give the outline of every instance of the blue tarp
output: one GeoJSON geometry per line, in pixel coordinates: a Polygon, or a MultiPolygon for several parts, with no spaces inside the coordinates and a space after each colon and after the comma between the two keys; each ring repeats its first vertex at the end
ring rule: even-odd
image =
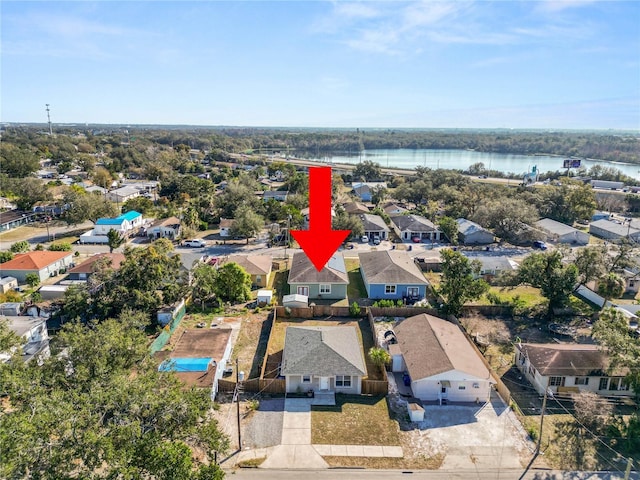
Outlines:
{"type": "Polygon", "coordinates": [[[205,372],[213,362],[213,358],[209,357],[204,358],[173,358],[165,360],[160,364],[158,370],[161,371],[188,372],[198,372],[200,371],[205,372]]]}

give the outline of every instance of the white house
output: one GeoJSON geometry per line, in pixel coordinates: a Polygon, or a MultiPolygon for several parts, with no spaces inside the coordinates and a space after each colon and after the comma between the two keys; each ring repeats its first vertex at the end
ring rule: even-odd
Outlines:
{"type": "Polygon", "coordinates": [[[26,277],[29,273],[33,273],[37,274],[40,281],[43,281],[50,277],[55,276],[69,267],[73,261],[73,252],[47,251],[32,251],[25,253],[15,255],[13,259],[0,265],[3,275],[14,277],[18,282],[22,283],[26,282],[26,277]]]}
{"type": "Polygon", "coordinates": [[[536,344],[518,343],[516,347],[515,360],[518,368],[540,394],[544,394],[546,387],[555,393],[566,394],[588,391],[607,396],[633,396],[633,392],[624,380],[626,371],[622,370],[610,372],[607,355],[596,345],[590,344],[536,344]]]}
{"type": "Polygon", "coordinates": [[[97,220],[93,231],[95,235],[107,235],[110,230],[115,230],[120,234],[125,235],[134,230],[141,227],[143,223],[143,217],[141,213],[134,211],[130,211],[113,218],[101,218],[97,220]]]}
{"type": "Polygon", "coordinates": [[[395,371],[406,371],[410,376],[413,395],[423,401],[454,402],[485,402],[489,400],[493,380],[490,372],[458,326],[445,320],[426,314],[422,314],[402,320],[394,329],[398,341],[397,348],[393,350],[392,363],[395,371]]]}
{"type": "Polygon", "coordinates": [[[560,243],[564,243],[578,245],[587,245],[589,242],[589,234],[565,224],[548,218],[544,218],[536,222],[536,226],[546,234],[548,241],[560,243]]]}
{"type": "MultiPolygon", "coordinates": [[[[22,359],[26,362],[37,356],[47,358],[50,354],[48,333],[45,318],[26,316],[0,316],[0,322],[6,321],[10,330],[23,340],[22,355],[22,359]]],[[[11,356],[11,352],[0,352],[0,362],[6,362],[11,356]]]]}
{"type": "Polygon", "coordinates": [[[231,235],[231,229],[233,225],[234,221],[234,219],[229,219],[221,218],[220,221],[220,236],[223,237],[230,237],[231,235]]]}
{"type": "Polygon", "coordinates": [[[109,191],[106,195],[107,199],[113,202],[123,203],[132,198],[138,197],[142,194],[142,190],[136,186],[132,185],[128,185],[109,191]]]}

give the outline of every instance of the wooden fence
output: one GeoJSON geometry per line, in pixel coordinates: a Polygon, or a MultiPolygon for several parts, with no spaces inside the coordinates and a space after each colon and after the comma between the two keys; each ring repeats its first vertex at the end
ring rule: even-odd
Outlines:
{"type": "MultiPolygon", "coordinates": [[[[285,379],[260,379],[256,378],[247,380],[242,383],[243,390],[246,392],[259,393],[285,394],[286,384],[285,379]]],[[[235,391],[236,383],[237,382],[228,380],[220,379],[218,382],[218,391],[227,393],[235,391]]]]}
{"type": "Polygon", "coordinates": [[[361,393],[364,395],[388,395],[388,380],[371,380],[363,379],[361,393]]]}

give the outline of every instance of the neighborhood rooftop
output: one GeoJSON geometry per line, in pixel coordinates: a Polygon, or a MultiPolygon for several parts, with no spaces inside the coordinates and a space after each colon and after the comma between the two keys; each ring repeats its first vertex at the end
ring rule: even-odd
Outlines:
{"type": "Polygon", "coordinates": [[[412,258],[403,252],[395,250],[389,251],[376,251],[359,253],[361,270],[366,273],[367,282],[372,283],[401,284],[403,283],[420,284],[426,285],[427,281],[420,270],[415,264],[412,258]]]}

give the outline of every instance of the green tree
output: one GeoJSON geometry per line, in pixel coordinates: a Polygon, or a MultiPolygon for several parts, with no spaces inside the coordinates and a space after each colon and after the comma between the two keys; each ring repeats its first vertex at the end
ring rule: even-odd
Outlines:
{"type": "Polygon", "coordinates": [[[195,302],[200,302],[203,308],[205,304],[215,298],[216,288],[217,268],[206,263],[199,263],[195,268],[193,272],[192,291],[192,295],[195,302]]]}
{"type": "Polygon", "coordinates": [[[385,200],[386,196],[387,198],[388,190],[382,186],[378,186],[373,189],[372,194],[372,202],[374,205],[378,205],[385,200]]]}
{"type": "Polygon", "coordinates": [[[542,294],[548,301],[547,317],[550,317],[554,308],[564,306],[568,301],[569,296],[575,289],[578,277],[578,268],[573,264],[565,264],[563,261],[563,253],[557,250],[552,252],[537,253],[527,256],[520,265],[518,271],[518,278],[520,283],[524,283],[540,289],[542,294]]]}
{"type": "Polygon", "coordinates": [[[572,212],[573,216],[575,220],[591,220],[597,206],[595,192],[591,186],[583,184],[572,187],[568,196],[568,203],[572,212]]]}
{"type": "Polygon", "coordinates": [[[94,169],[92,177],[94,184],[103,188],[108,189],[110,188],[113,181],[113,177],[109,171],[103,167],[98,167],[94,169]]]}
{"type": "Polygon", "coordinates": [[[216,296],[220,301],[239,302],[248,301],[251,297],[251,277],[244,269],[234,262],[226,263],[219,268],[215,280],[214,289],[216,296]]]}
{"type": "Polygon", "coordinates": [[[250,238],[256,236],[260,231],[264,225],[264,221],[262,217],[256,213],[248,206],[242,205],[236,211],[236,215],[230,232],[232,236],[236,237],[246,238],[247,245],[250,238]]]}
{"type": "Polygon", "coordinates": [[[139,212],[143,214],[147,214],[153,209],[154,205],[152,200],[143,196],[139,196],[126,200],[122,207],[122,212],[125,213],[129,211],[134,211],[139,212]]]}
{"type": "Polygon", "coordinates": [[[352,176],[355,180],[369,181],[380,180],[382,177],[382,171],[380,166],[378,163],[368,160],[366,160],[358,164],[357,164],[353,171],[352,176]]]}
{"type": "Polygon", "coordinates": [[[110,229],[107,235],[107,244],[109,247],[111,254],[116,249],[120,247],[126,240],[116,229],[110,229]]]}
{"type": "Polygon", "coordinates": [[[11,252],[16,253],[21,253],[28,252],[30,249],[29,243],[26,241],[18,241],[11,245],[10,250],[11,252]]]}
{"type": "Polygon", "coordinates": [[[597,289],[598,293],[605,299],[605,303],[613,298],[620,298],[624,292],[626,285],[625,280],[618,274],[614,272],[610,272],[602,278],[598,280],[597,289]]]}
{"type": "Polygon", "coordinates": [[[1,264],[13,259],[14,258],[14,254],[12,252],[8,251],[0,251],[0,264],[1,264]]]}
{"type": "Polygon", "coordinates": [[[503,199],[488,202],[478,208],[473,218],[478,223],[486,228],[491,228],[497,236],[508,241],[516,241],[523,232],[527,231],[527,226],[532,225],[539,217],[535,206],[520,198],[503,199]]]}
{"type": "Polygon", "coordinates": [[[54,354],[40,366],[35,362],[13,362],[0,367],[3,392],[11,401],[11,408],[0,414],[0,449],[3,453],[0,471],[1,478],[148,478],[165,479],[222,478],[222,471],[216,466],[207,466],[194,458],[202,458],[205,463],[212,463],[214,452],[227,452],[228,440],[208,413],[212,405],[208,391],[186,387],[170,372],[158,372],[157,363],[148,358],[147,343],[144,332],[118,320],[111,319],[99,324],[84,325],[73,323],[65,325],[53,344],[54,354]],[[54,355],[64,348],[65,356],[54,355]]]}
{"type": "Polygon", "coordinates": [[[350,230],[351,232],[348,238],[356,239],[364,235],[364,226],[362,220],[357,216],[348,214],[341,209],[332,220],[332,228],[335,230],[350,230]]]}
{"type": "Polygon", "coordinates": [[[43,181],[32,177],[25,177],[27,178],[12,179],[2,186],[4,191],[5,187],[17,197],[15,203],[19,210],[31,210],[34,205],[40,202],[47,202],[52,200],[53,196],[51,192],[43,181]]]}
{"type": "Polygon", "coordinates": [[[391,359],[390,355],[385,349],[376,347],[371,347],[368,353],[370,360],[381,370],[379,371],[384,371],[385,366],[390,363],[391,359]]]}
{"type": "Polygon", "coordinates": [[[459,252],[449,249],[443,249],[440,253],[442,261],[442,276],[440,286],[437,292],[445,299],[445,311],[456,316],[460,314],[463,306],[466,302],[480,298],[489,288],[487,282],[479,278],[481,266],[480,262],[476,260],[471,261],[459,252]]]}
{"type": "Polygon", "coordinates": [[[0,163],[2,171],[10,177],[17,177],[22,178],[28,176],[39,168],[39,163],[38,156],[26,148],[22,148],[10,143],[4,142],[0,144],[0,163]]]}
{"type": "Polygon", "coordinates": [[[48,248],[49,251],[71,251],[72,249],[71,244],[68,242],[55,242],[50,244],[48,248]]]}
{"type": "Polygon", "coordinates": [[[455,219],[445,216],[438,221],[438,226],[445,236],[450,242],[453,246],[458,244],[458,224],[455,219]]]}
{"type": "Polygon", "coordinates": [[[25,274],[25,282],[32,288],[36,286],[40,283],[40,279],[37,273],[32,273],[25,274]]]}
{"type": "Polygon", "coordinates": [[[23,342],[23,340],[9,328],[9,324],[8,321],[0,320],[0,353],[8,352],[14,348],[20,346],[23,342]]]}
{"type": "Polygon", "coordinates": [[[606,267],[607,248],[604,246],[586,246],[586,247],[579,249],[575,255],[573,262],[576,266],[578,270],[578,284],[585,284],[593,280],[600,278],[605,275],[606,267]]]}
{"type": "Polygon", "coordinates": [[[98,193],[88,193],[69,190],[65,195],[65,203],[71,206],[65,212],[63,216],[64,220],[69,224],[76,225],[88,220],[95,224],[98,219],[104,217],[115,217],[118,213],[116,205],[111,202],[104,196],[98,193]]]}

